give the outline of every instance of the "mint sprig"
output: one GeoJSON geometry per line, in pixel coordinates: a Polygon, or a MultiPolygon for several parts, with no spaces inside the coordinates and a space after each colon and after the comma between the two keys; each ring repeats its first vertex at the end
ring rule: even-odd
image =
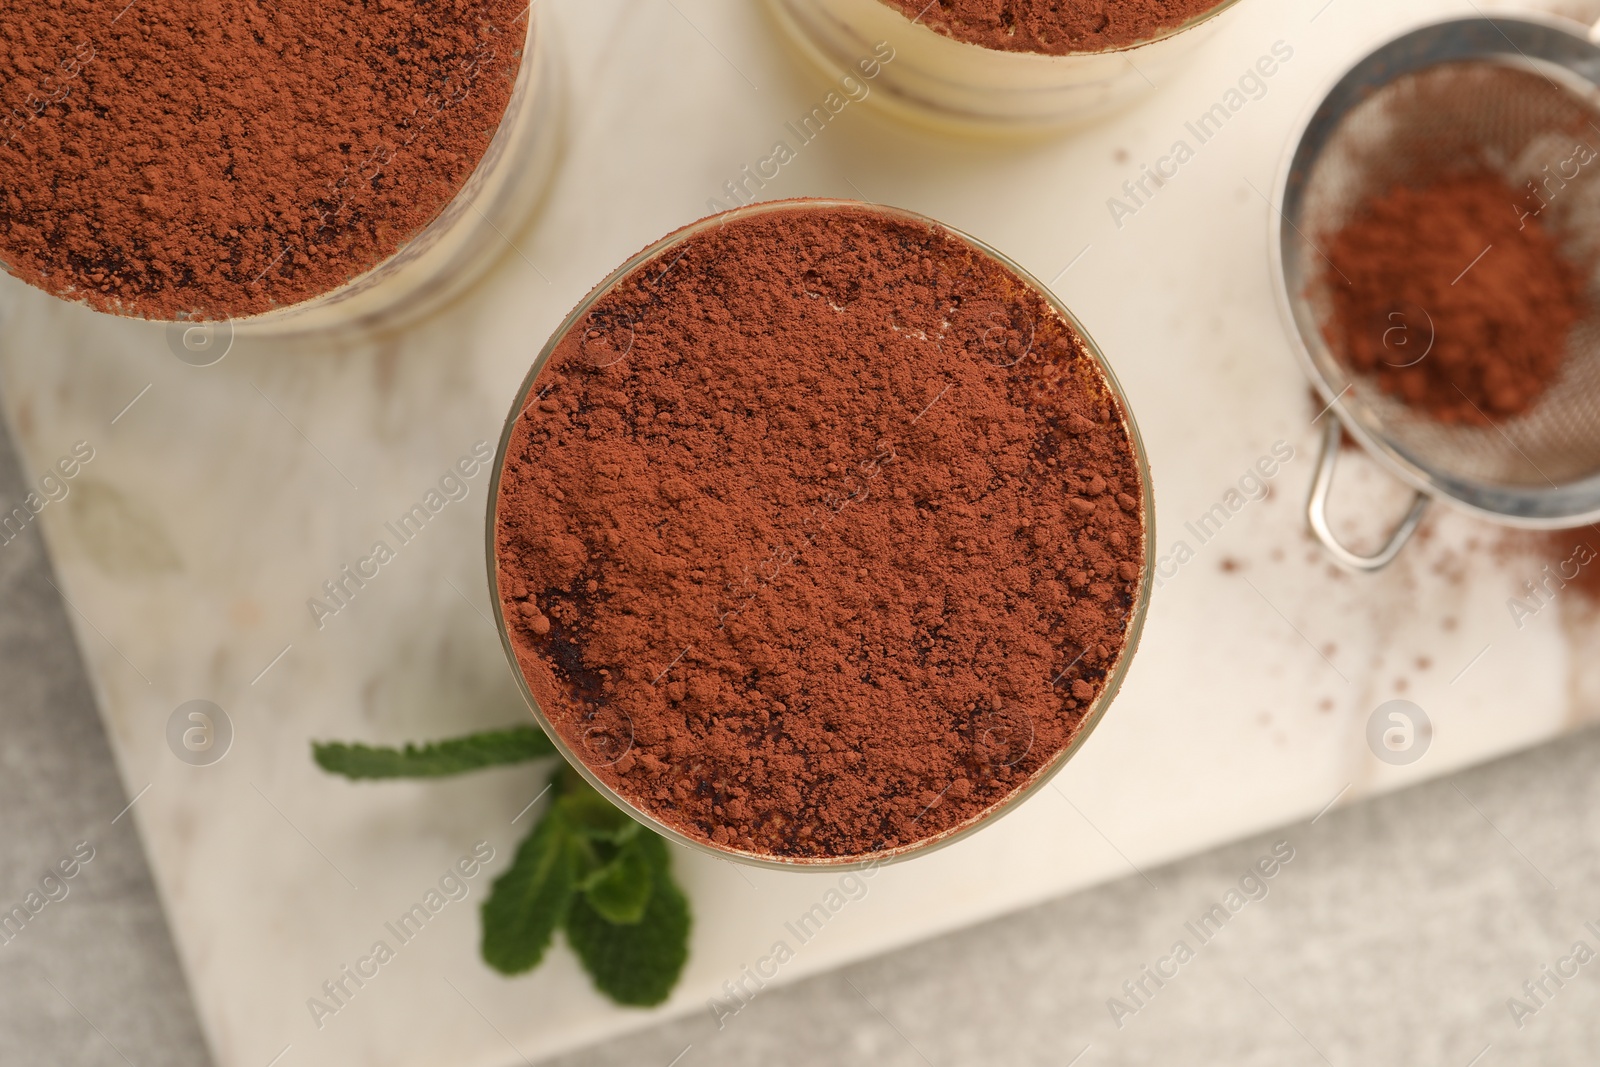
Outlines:
{"type": "Polygon", "coordinates": [[[651,835],[635,834],[631,840],[620,848],[614,858],[593,870],[578,886],[583,893],[589,906],[610,923],[625,926],[641,922],[654,887],[654,870],[641,842],[651,835]]]}
{"type": "Polygon", "coordinates": [[[652,876],[644,908],[636,924],[618,924],[603,913],[593,891],[575,896],[565,919],[566,938],[600,990],[619,1004],[650,1007],[667,999],[687,959],[691,917],[687,899],[672,878],[666,842],[650,832],[639,833],[636,847],[652,876]]]}
{"type": "MultiPolygon", "coordinates": [[[[569,767],[555,778],[556,796],[519,846],[511,866],[496,879],[482,907],[481,957],[492,967],[508,975],[527,972],[542,962],[559,928],[600,991],[621,1005],[650,1006],[663,1002],[676,985],[687,959],[691,916],[687,899],[673,879],[667,843],[612,804],[569,767]]],[[[537,727],[517,727],[422,745],[390,748],[338,743],[313,743],[313,759],[326,770],[354,779],[437,777],[521,762],[554,754],[554,746],[537,727]]]]}
{"type": "Polygon", "coordinates": [[[485,732],[419,746],[408,743],[402,749],[342,743],[312,743],[314,761],[325,770],[354,779],[411,778],[448,776],[487,767],[513,764],[555,754],[556,749],[542,730],[532,725],[485,732]]]}
{"type": "Polygon", "coordinates": [[[482,938],[480,951],[486,963],[500,972],[513,975],[529,971],[542,961],[557,929],[565,922],[576,880],[576,860],[570,837],[559,819],[542,818],[520,846],[512,866],[495,881],[489,897],[482,906],[482,938]]]}

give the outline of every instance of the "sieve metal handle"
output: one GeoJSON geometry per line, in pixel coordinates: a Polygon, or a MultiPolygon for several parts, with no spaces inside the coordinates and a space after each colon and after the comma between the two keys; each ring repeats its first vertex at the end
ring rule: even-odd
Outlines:
{"type": "Polygon", "coordinates": [[[1341,445],[1342,427],[1336,418],[1330,417],[1324,436],[1322,449],[1307,506],[1307,518],[1312,531],[1327,552],[1342,566],[1358,572],[1373,572],[1383,568],[1393,561],[1417,528],[1429,504],[1429,496],[1417,491],[1408,513],[1380,551],[1370,556],[1357,553],[1345,546],[1334,533],[1328,521],[1327,508],[1341,445]]]}

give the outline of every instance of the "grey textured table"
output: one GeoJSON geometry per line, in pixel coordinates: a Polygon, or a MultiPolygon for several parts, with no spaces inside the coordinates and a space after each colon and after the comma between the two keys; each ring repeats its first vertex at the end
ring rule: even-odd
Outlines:
{"type": "MultiPolygon", "coordinates": [[[[1303,1064],[1587,1067],[1600,1061],[1600,959],[1557,986],[1541,969],[1560,966],[1578,939],[1599,951],[1600,930],[1600,734],[1590,733],[1457,776],[1157,869],[788,988],[765,991],[719,1031],[709,1011],[555,1061],[562,1065],[866,1064],[895,1065],[1303,1064]],[[1189,929],[1279,839],[1291,843],[1295,857],[1204,946],[1189,929]],[[1181,938],[1195,951],[1161,987],[1144,977],[1145,996],[1125,992],[1181,938]],[[1537,1011],[1514,1022],[1506,1000],[1515,996],[1537,1011]],[[1128,1009],[1116,1026],[1106,1003],[1115,996],[1128,1009]],[[1546,992],[1535,1003],[1521,985],[1543,980],[1546,992]]],[[[0,547],[0,912],[24,903],[46,872],[87,841],[94,857],[15,933],[0,925],[0,1064],[187,1066],[209,1062],[131,821],[82,666],[36,528],[0,547]]],[[[15,502],[21,485],[9,439],[0,433],[0,502],[15,502]]]]}
{"type": "MultiPolygon", "coordinates": [[[[59,1067],[122,1065],[189,1067],[210,1063],[131,817],[122,814],[129,802],[116,771],[91,690],[36,524],[0,548],[0,827],[0,1064],[59,1067]],[[89,855],[71,878],[62,878],[58,864],[89,855]]],[[[0,513],[21,503],[23,485],[11,440],[0,426],[0,513]]]]}

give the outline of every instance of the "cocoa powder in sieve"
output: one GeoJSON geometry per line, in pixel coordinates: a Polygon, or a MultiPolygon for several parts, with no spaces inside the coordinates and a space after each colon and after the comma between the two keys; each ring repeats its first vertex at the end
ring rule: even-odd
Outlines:
{"type": "Polygon", "coordinates": [[[683,834],[733,850],[796,859],[859,857],[925,840],[979,817],[1030,782],[1071,742],[1123,656],[1146,568],[1145,494],[1125,413],[1078,333],[1025,280],[944,229],[865,208],[800,203],[703,228],[633,269],[560,340],[513,421],[499,485],[494,530],[500,603],[519,666],[540,706],[570,747],[618,794],[683,834]]]}
{"type": "Polygon", "coordinates": [[[1120,49],[1156,38],[1222,5],[1223,0],[984,0],[882,0],[911,19],[958,40],[996,50],[1060,55],[1120,49]]]}
{"type": "Polygon", "coordinates": [[[106,311],[155,318],[244,316],[300,302],[335,288],[385,259],[429,223],[460,189],[486,150],[509,100],[527,31],[524,0],[381,0],[278,0],[270,5],[199,0],[140,0],[128,6],[73,0],[39,4],[13,0],[0,20],[0,257],[8,271],[43,289],[106,311]]]}
{"type": "Polygon", "coordinates": [[[1539,220],[1520,208],[1526,197],[1486,170],[1449,176],[1424,187],[1398,186],[1366,203],[1327,243],[1333,315],[1325,330],[1330,345],[1355,372],[1373,376],[1380,388],[1442,423],[1480,425],[1517,415],[1530,408],[1560,372],[1572,328],[1582,314],[1583,281],[1539,220]]]}

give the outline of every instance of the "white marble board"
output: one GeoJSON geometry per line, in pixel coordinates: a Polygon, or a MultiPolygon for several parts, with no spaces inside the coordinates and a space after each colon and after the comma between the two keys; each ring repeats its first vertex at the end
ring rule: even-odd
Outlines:
{"type": "MultiPolygon", "coordinates": [[[[638,249],[686,221],[828,90],[795,59],[754,0],[544,0],[566,59],[570,126],[566,156],[545,209],[468,299],[401,336],[329,348],[242,342],[217,366],[195,369],[172,357],[162,331],[61,305],[6,278],[0,288],[3,402],[34,478],[84,440],[95,456],[40,516],[209,1040],[221,1067],[503,1065],[530,1060],[678,1012],[698,1011],[839,878],[762,872],[683,853],[675,860],[697,914],[691,963],[675,998],[657,1013],[617,1009],[595,994],[564,947],[533,975],[507,981],[477,960],[478,902],[533,816],[511,825],[542,784],[528,767],[437,783],[358,786],[320,773],[307,757],[310,738],[400,743],[524,718],[488,615],[482,560],[483,475],[319,632],[305,603],[479,441],[494,441],[511,393],[546,334],[593,284],[638,249]],[[496,850],[492,865],[318,1029],[306,1003],[480,839],[496,850]],[[231,753],[213,767],[181,764],[163,739],[169,713],[196,697],[219,703],[237,729],[231,753]]],[[[1370,41],[1429,14],[1472,10],[1468,0],[1247,0],[1192,66],[1135,109],[1066,139],[1022,146],[949,143],[898,128],[855,104],[781,172],[768,195],[860,196],[924,211],[988,240],[1052,283],[1104,348],[1127,390],[1153,457],[1163,553],[1278,440],[1295,449],[1266,500],[1248,505],[1157,592],[1142,649],[1123,694],[1094,739],[1049,789],[968,842],[877,874],[779,974],[787,981],[1261,829],[1550,738],[1597,714],[1600,680],[1573,650],[1596,635],[1588,610],[1570,596],[1516,629],[1504,603],[1546,560],[1475,521],[1440,512],[1394,568],[1371,578],[1339,575],[1307,541],[1300,512],[1317,442],[1308,391],[1273,307],[1266,251],[1270,191],[1289,130],[1326,81],[1370,41]],[[1147,205],[1117,227],[1106,203],[1279,40],[1294,57],[1147,205]],[[1409,768],[1380,764],[1365,746],[1365,720],[1378,703],[1401,694],[1426,708],[1435,726],[1431,750],[1409,768]]],[[[1351,462],[1339,489],[1348,515],[1392,513],[1404,500],[1376,471],[1351,462]]]]}

